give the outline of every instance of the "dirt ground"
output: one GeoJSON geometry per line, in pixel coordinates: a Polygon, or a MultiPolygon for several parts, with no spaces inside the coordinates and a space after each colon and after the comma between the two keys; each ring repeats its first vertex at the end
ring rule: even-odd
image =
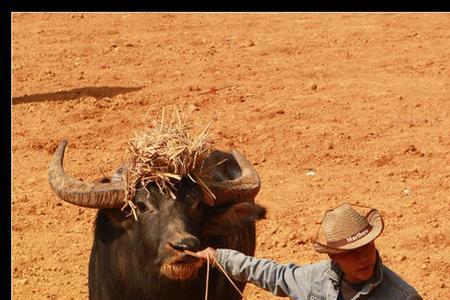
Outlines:
{"type": "MultiPolygon", "coordinates": [[[[13,299],[88,299],[87,269],[95,210],[80,208],[61,201],[51,191],[47,178],[47,168],[55,147],[63,139],[69,140],[64,170],[78,178],[93,180],[116,168],[124,156],[127,141],[152,121],[160,117],[162,108],[181,107],[195,124],[203,125],[212,120],[210,136],[218,149],[237,148],[253,162],[262,179],[262,189],[255,201],[269,208],[267,219],[259,222],[256,256],[303,264],[328,258],[313,251],[311,242],[324,211],[345,201],[379,208],[385,217],[385,232],[376,241],[384,262],[412,284],[427,299],[450,299],[450,241],[450,14],[215,14],[57,13],[14,13],[12,19],[13,83],[12,134],[13,194],[12,229],[13,299]]],[[[278,298],[249,284],[244,292],[247,300],[278,298]]]]}

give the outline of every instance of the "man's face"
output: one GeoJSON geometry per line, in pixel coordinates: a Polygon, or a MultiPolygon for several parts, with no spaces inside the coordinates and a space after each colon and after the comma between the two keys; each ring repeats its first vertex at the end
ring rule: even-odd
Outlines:
{"type": "Polygon", "coordinates": [[[376,260],[376,251],[375,242],[373,241],[366,245],[356,249],[337,254],[330,256],[332,260],[336,262],[340,267],[344,274],[344,280],[350,283],[355,283],[368,280],[372,276],[376,260]]]}

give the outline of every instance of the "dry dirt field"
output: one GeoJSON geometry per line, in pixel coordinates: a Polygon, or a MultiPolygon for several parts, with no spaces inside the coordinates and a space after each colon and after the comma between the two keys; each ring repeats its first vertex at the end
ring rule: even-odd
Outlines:
{"type": "MultiPolygon", "coordinates": [[[[56,145],[64,138],[70,140],[64,167],[68,173],[78,178],[93,180],[114,169],[123,157],[127,141],[161,114],[161,108],[181,107],[195,124],[213,123],[209,135],[218,149],[237,148],[253,162],[262,179],[262,187],[256,201],[268,208],[268,217],[257,224],[258,238],[256,256],[304,264],[328,258],[313,252],[311,242],[325,209],[346,201],[379,208],[385,217],[385,231],[377,241],[384,262],[417,288],[425,299],[450,299],[450,132],[450,14],[166,14],[14,13],[12,19],[13,80],[12,131],[13,198],[12,229],[13,299],[88,299],[87,269],[95,210],[79,208],[63,202],[53,194],[47,180],[47,168],[56,145]],[[305,175],[312,169],[316,176],[305,175]]],[[[247,300],[278,298],[249,284],[244,292],[247,300]]]]}

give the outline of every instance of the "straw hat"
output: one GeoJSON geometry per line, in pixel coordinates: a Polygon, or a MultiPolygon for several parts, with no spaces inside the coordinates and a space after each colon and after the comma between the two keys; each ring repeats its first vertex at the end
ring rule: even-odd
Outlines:
{"type": "Polygon", "coordinates": [[[382,232],[384,227],[384,223],[381,215],[377,209],[371,209],[365,216],[357,211],[349,203],[345,203],[335,208],[327,211],[324,215],[323,220],[314,241],[314,247],[317,252],[333,254],[339,253],[361,247],[376,239],[382,232]],[[324,235],[326,243],[321,243],[318,238],[320,234],[324,235]]]}

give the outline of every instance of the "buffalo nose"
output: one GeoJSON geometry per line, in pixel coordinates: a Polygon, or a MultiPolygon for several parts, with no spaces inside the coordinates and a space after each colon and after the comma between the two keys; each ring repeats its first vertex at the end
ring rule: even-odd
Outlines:
{"type": "Polygon", "coordinates": [[[171,246],[175,249],[181,251],[187,250],[196,252],[197,251],[199,250],[200,243],[198,239],[194,237],[190,237],[188,238],[184,238],[180,240],[175,242],[176,243],[171,243],[171,246]]]}

